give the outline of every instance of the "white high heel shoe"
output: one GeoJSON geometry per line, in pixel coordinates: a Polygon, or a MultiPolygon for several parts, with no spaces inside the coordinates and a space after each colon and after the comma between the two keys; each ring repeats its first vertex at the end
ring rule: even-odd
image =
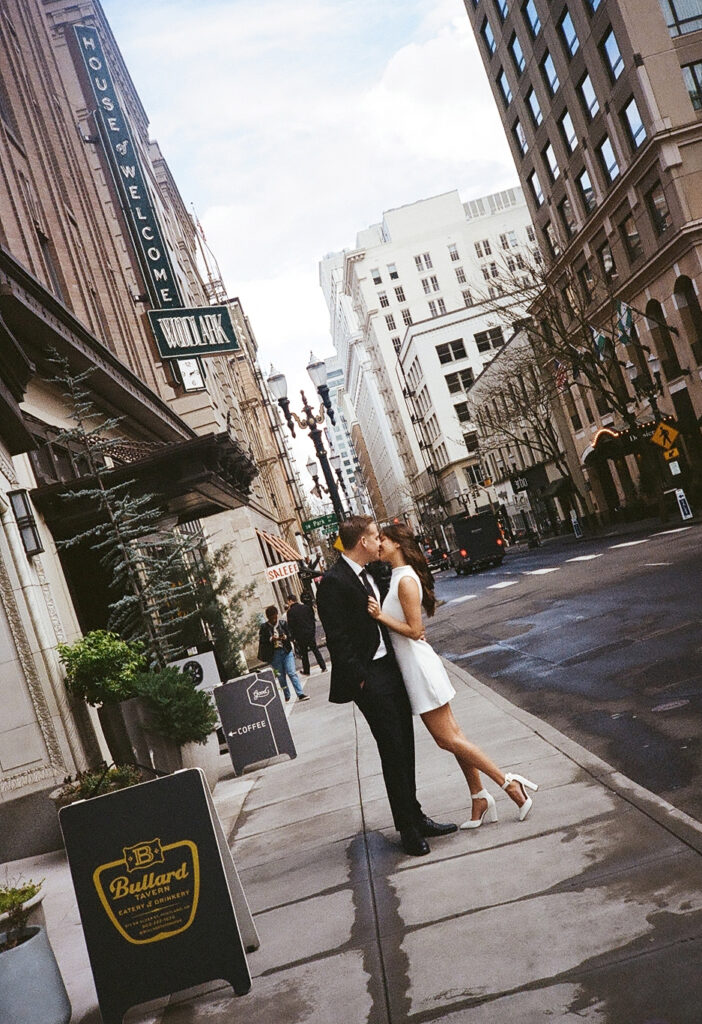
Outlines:
{"type": "Polygon", "coordinates": [[[465,830],[478,828],[482,825],[484,821],[491,822],[496,822],[498,819],[496,806],[494,798],[484,789],[483,789],[472,796],[472,800],[484,799],[488,803],[486,808],[478,819],[470,819],[463,823],[460,828],[465,830]]]}
{"type": "Polygon", "coordinates": [[[532,798],[528,796],[526,790],[529,789],[535,792],[538,790],[538,785],[525,778],[518,774],[512,773],[505,773],[505,782],[501,788],[505,791],[513,781],[518,783],[521,787],[525,800],[523,804],[519,807],[519,820],[522,821],[526,818],[533,804],[532,798]]]}

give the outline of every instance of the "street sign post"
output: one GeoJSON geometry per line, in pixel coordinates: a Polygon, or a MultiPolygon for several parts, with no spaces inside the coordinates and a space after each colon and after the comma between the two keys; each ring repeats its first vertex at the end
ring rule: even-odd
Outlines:
{"type": "Polygon", "coordinates": [[[319,516],[309,520],[302,522],[302,527],[303,533],[307,534],[322,528],[338,528],[338,520],[336,514],[329,514],[327,515],[319,516]]]}
{"type": "Polygon", "coordinates": [[[654,432],[650,439],[652,443],[656,444],[665,450],[672,448],[676,439],[679,435],[679,431],[674,427],[668,423],[658,422],[654,432]]]}
{"type": "Polygon", "coordinates": [[[693,518],[693,513],[690,507],[684,491],[683,489],[677,488],[675,492],[682,520],[688,520],[693,518]]]}

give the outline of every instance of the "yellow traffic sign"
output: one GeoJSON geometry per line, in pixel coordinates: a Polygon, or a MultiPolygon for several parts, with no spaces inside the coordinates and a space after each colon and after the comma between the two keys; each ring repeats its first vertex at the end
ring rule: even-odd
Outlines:
{"type": "Polygon", "coordinates": [[[651,442],[659,446],[665,450],[672,448],[675,441],[679,434],[678,430],[670,424],[659,422],[656,427],[654,432],[651,438],[651,442]]]}
{"type": "Polygon", "coordinates": [[[663,452],[664,458],[668,461],[672,461],[679,458],[680,453],[678,447],[672,447],[667,450],[663,452]]]}

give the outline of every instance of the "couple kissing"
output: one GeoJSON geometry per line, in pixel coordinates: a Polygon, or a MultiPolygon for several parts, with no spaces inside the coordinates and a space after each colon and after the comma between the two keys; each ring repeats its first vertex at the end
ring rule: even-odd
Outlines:
{"type": "Polygon", "coordinates": [[[331,659],[330,702],[338,703],[354,702],[366,720],[377,745],[394,824],[406,853],[418,857],[430,852],[427,839],[457,832],[457,825],[437,823],[424,814],[416,795],[413,715],[419,715],[438,746],[454,755],[471,791],[472,814],[460,828],[469,829],[498,820],[494,797],[482,786],[481,773],[493,780],[517,805],[520,820],[524,820],[532,807],[532,798],[526,793],[539,787],[518,774],[502,773],[495,763],[464,735],[449,706],[455,692],[441,659],[423,637],[422,607],[430,617],[436,606],[432,577],[421,549],[409,528],[401,523],[383,527],[382,534],[371,517],[354,515],[339,524],[339,535],[344,552],[325,574],[317,590],[317,605],[331,659]],[[380,559],[392,568],[389,588],[372,577],[365,566],[380,559]]]}

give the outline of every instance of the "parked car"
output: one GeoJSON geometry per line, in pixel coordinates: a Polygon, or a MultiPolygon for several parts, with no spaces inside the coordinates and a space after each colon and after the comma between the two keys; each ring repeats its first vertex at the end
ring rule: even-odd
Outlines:
{"type": "Polygon", "coordinates": [[[424,550],[429,567],[432,572],[440,572],[448,569],[451,565],[448,551],[442,547],[433,548],[426,544],[424,550]]]}
{"type": "Polygon", "coordinates": [[[450,551],[450,562],[458,575],[475,572],[488,567],[501,565],[504,557],[505,547],[504,535],[496,514],[489,511],[470,516],[464,515],[451,518],[451,529],[457,545],[450,551]]]}

